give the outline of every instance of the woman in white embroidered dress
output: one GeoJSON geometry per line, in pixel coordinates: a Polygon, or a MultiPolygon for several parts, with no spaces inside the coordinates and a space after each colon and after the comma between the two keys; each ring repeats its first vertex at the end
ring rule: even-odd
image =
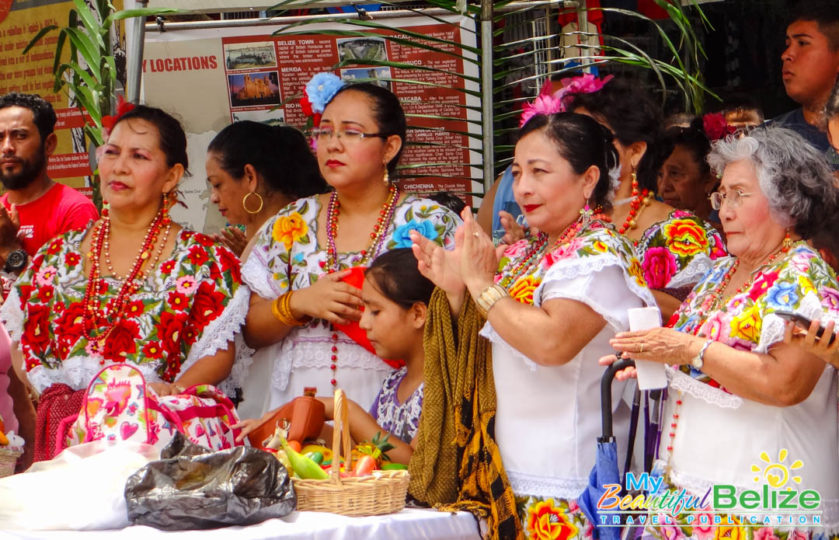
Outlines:
{"type": "MultiPolygon", "coordinates": [[[[406,133],[405,115],[398,100],[388,89],[365,83],[346,86],[332,74],[318,74],[307,87],[307,96],[315,112],[322,111],[321,123],[314,131],[321,174],[334,191],[328,194],[303,198],[291,204],[264,225],[243,268],[243,278],[254,293],[244,335],[250,347],[274,347],[270,390],[259,414],[284,404],[313,386],[320,395],[327,395],[336,387],[342,387],[350,398],[366,410],[371,406],[385,377],[396,367],[375,356],[357,322],[360,318],[362,274],[350,268],[364,266],[385,250],[410,246],[409,230],[417,230],[442,245],[451,244],[459,218],[451,211],[430,200],[402,193],[390,180],[403,149],[406,133]],[[342,280],[357,281],[355,286],[342,280]]],[[[245,399],[252,399],[244,387],[245,399]]]]}
{"type": "MultiPolygon", "coordinates": [[[[618,334],[612,343],[616,350],[630,353],[633,358],[667,363],[670,382],[659,451],[660,465],[670,489],[683,489],[701,498],[712,485],[733,485],[738,490],[814,489],[820,493],[821,528],[791,527],[789,523],[778,524],[771,509],[747,512],[762,514],[741,532],[764,538],[806,538],[813,534],[839,535],[839,469],[836,371],[810,350],[783,342],[785,333],[784,320],[774,312],[790,311],[811,319],[838,320],[839,292],[834,272],[805,241],[822,227],[824,216],[835,215],[839,209],[830,171],[820,154],[796,133],[779,127],[754,130],[748,137],[717,142],[709,157],[710,165],[722,175],[721,186],[711,201],[719,212],[731,256],[719,261],[691,293],[671,321],[673,328],[618,334]],[[774,477],[784,467],[792,471],[788,478],[774,477]]],[[[676,525],[680,535],[700,537],[708,533],[703,526],[691,528],[682,515],[676,525]]],[[[741,507],[718,512],[743,515],[741,507]]]]}
{"type": "MultiPolygon", "coordinates": [[[[492,369],[497,399],[495,438],[517,503],[515,508],[527,537],[539,537],[545,527],[564,531],[565,538],[591,536],[593,526],[574,502],[586,487],[594,459],[601,418],[599,386],[603,369],[596,363],[617,331],[628,329],[627,309],[656,303],[644,282],[630,242],[592,214],[593,209],[609,209],[609,170],[618,165],[611,134],[590,117],[571,113],[534,116],[522,129],[513,160],[514,194],[530,225],[541,230],[539,238],[522,240],[506,248],[499,262],[490,239],[466,211],[461,245],[447,253],[414,234],[420,270],[446,292],[452,313],[459,314],[464,301],[475,301],[487,320],[480,334],[492,343],[492,369]]],[[[624,391],[622,383],[613,387],[615,427],[621,449],[625,451],[629,417],[618,396],[624,391]]]]}

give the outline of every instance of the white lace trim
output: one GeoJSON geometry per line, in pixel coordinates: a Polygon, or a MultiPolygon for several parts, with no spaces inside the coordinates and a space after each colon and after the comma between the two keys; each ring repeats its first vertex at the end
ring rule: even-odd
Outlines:
{"type": "Polygon", "coordinates": [[[719,389],[697,380],[669,366],[665,366],[665,371],[669,381],[669,387],[672,389],[682,391],[709,404],[722,408],[730,408],[735,409],[740,407],[743,402],[742,398],[732,394],[727,393],[719,389]]]}
{"type": "MultiPolygon", "coordinates": [[[[282,340],[280,350],[274,361],[271,377],[272,387],[280,391],[285,391],[288,386],[292,369],[299,368],[329,369],[331,362],[329,352],[334,342],[329,329],[324,327],[304,327],[300,329],[294,329],[282,340]]],[[[337,342],[339,370],[351,369],[389,372],[393,369],[382,361],[382,360],[359,345],[340,331],[337,342]]],[[[320,320],[312,324],[323,324],[320,320]]]]}
{"type": "MultiPolygon", "coordinates": [[[[58,367],[51,369],[41,365],[36,366],[26,375],[35,389],[40,393],[53,384],[60,383],[66,384],[75,390],[85,390],[93,378],[105,367],[117,363],[106,360],[102,365],[102,358],[86,356],[74,356],[60,363],[58,367]]],[[[147,383],[163,381],[155,370],[156,366],[152,364],[136,364],[126,361],[117,364],[131,366],[137,368],[143,375],[147,383]]]]}
{"type": "Polygon", "coordinates": [[[17,288],[13,287],[2,306],[0,306],[0,321],[5,327],[10,337],[13,342],[20,342],[23,331],[24,317],[20,305],[20,299],[17,288]]]}
{"type": "Polygon", "coordinates": [[[276,298],[285,292],[283,289],[272,287],[276,282],[265,277],[270,275],[268,268],[267,254],[257,249],[253,249],[247,260],[241,265],[241,273],[242,281],[253,291],[263,298],[270,299],[276,298]]]}
{"type": "Polygon", "coordinates": [[[679,288],[696,285],[714,266],[714,263],[709,256],[702,254],[693,257],[686,267],[685,267],[672,277],[665,287],[670,288],[679,288]]]}
{"type": "Polygon", "coordinates": [[[551,281],[559,281],[577,278],[581,276],[594,274],[609,266],[617,266],[623,269],[622,274],[629,289],[633,294],[643,300],[646,305],[653,306],[657,303],[648,288],[640,286],[623,267],[623,262],[612,254],[605,254],[595,257],[578,258],[571,260],[560,261],[549,268],[539,286],[534,292],[534,299],[541,298],[541,291],[545,284],[551,281]]]}
{"type": "MultiPolygon", "coordinates": [[[[239,334],[248,312],[250,293],[247,287],[240,286],[229,301],[220,315],[206,326],[203,330],[200,338],[191,348],[187,358],[182,365],[179,372],[181,375],[202,358],[216,354],[219,350],[226,350],[230,341],[234,341],[235,336],[239,334]]],[[[225,393],[240,385],[244,377],[244,367],[235,365],[244,361],[237,353],[234,357],[234,365],[229,376],[218,385],[225,393]]]]}
{"type": "MultiPolygon", "coordinates": [[[[673,470],[670,474],[671,483],[678,488],[683,488],[693,495],[702,497],[708,490],[713,488],[714,483],[705,479],[673,470]]],[[[822,513],[822,526],[827,534],[836,534],[839,530],[839,499],[822,499],[820,509],[822,513]]],[[[738,492],[738,494],[741,490],[754,489],[754,486],[744,486],[734,485],[738,492]]]]}
{"type": "MultiPolygon", "coordinates": [[[[754,352],[759,353],[766,353],[773,344],[783,341],[785,329],[784,324],[784,320],[773,313],[768,313],[762,317],[761,333],[758,345],[755,347],[754,352]]],[[[802,299],[798,308],[791,311],[813,320],[819,320],[825,317],[824,307],[821,304],[818,295],[812,292],[808,292],[802,299]]]]}
{"type": "Polygon", "coordinates": [[[575,499],[586,489],[589,481],[585,478],[563,478],[539,476],[507,470],[507,474],[513,491],[517,496],[528,495],[545,498],[552,498],[575,499]]]}

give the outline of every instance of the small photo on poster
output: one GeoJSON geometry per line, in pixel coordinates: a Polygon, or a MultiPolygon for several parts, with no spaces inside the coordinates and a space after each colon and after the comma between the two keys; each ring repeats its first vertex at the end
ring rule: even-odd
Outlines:
{"type": "Polygon", "coordinates": [[[353,60],[361,62],[382,62],[388,60],[384,38],[365,38],[340,39],[336,41],[340,61],[349,60],[353,60]]]}
{"type": "Polygon", "coordinates": [[[259,105],[277,105],[281,102],[278,80],[278,72],[256,72],[228,75],[228,84],[232,107],[239,107],[259,105]]]}
{"type": "Polygon", "coordinates": [[[285,118],[285,111],[282,109],[262,109],[260,110],[238,110],[232,112],[232,119],[235,123],[237,121],[248,120],[263,123],[274,126],[286,125],[285,118]]]}
{"type": "Polygon", "coordinates": [[[251,43],[233,43],[224,45],[224,53],[226,66],[227,70],[251,69],[256,68],[276,67],[277,63],[274,46],[273,42],[255,42],[251,43]]]}
{"type": "Polygon", "coordinates": [[[390,80],[391,78],[391,70],[387,67],[371,67],[369,68],[354,68],[341,70],[341,76],[343,80],[350,82],[370,82],[392,91],[390,80]]]}

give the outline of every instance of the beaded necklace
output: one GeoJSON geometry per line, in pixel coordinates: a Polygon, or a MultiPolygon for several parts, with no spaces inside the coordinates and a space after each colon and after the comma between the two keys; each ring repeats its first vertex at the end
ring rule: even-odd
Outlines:
{"type": "MultiPolygon", "coordinates": [[[[579,219],[566,228],[560,236],[553,244],[549,250],[546,250],[547,242],[548,238],[546,234],[540,233],[537,241],[518,264],[514,267],[510,273],[502,278],[499,282],[501,286],[508,290],[520,277],[528,273],[533,266],[538,265],[546,254],[557,249],[558,247],[571,241],[584,227],[582,219],[579,219]]],[[[600,220],[604,220],[603,214],[595,214],[591,219],[600,220]]]]}
{"type": "MultiPolygon", "coordinates": [[[[377,255],[381,248],[384,238],[384,234],[388,228],[395,212],[399,196],[399,190],[395,184],[390,184],[387,199],[380,210],[375,226],[370,234],[371,244],[367,249],[361,251],[362,258],[358,262],[358,266],[364,266],[377,255]]],[[[327,212],[326,234],[327,238],[327,258],[325,266],[327,272],[339,271],[338,254],[335,241],[338,230],[338,218],[340,211],[340,202],[334,190],[330,196],[327,212]]],[[[336,329],[330,325],[332,343],[330,353],[330,369],[332,373],[330,381],[333,389],[337,388],[338,346],[339,335],[336,329]]]]}
{"type": "Polygon", "coordinates": [[[633,175],[632,184],[632,196],[626,201],[630,203],[630,210],[623,224],[619,227],[618,232],[622,234],[626,233],[628,230],[635,229],[637,225],[636,218],[645,207],[650,204],[651,200],[655,194],[648,189],[640,190],[637,178],[633,175]]]}
{"type": "MultiPolygon", "coordinates": [[[[362,258],[357,265],[363,266],[377,255],[383,241],[384,234],[388,227],[395,211],[398,200],[399,191],[395,184],[390,184],[388,196],[379,213],[376,224],[370,234],[371,244],[367,249],[361,251],[362,258]]],[[[338,219],[340,212],[340,202],[334,190],[330,196],[327,211],[326,234],[327,238],[327,259],[325,267],[329,271],[338,271],[338,255],[335,241],[338,231],[338,219]]]]}
{"type": "MultiPolygon", "coordinates": [[[[153,267],[159,259],[171,228],[171,221],[165,208],[162,208],[148,228],[141,247],[128,274],[123,280],[116,296],[107,301],[103,308],[102,301],[107,291],[107,285],[101,277],[101,261],[110,237],[110,219],[106,216],[98,222],[92,233],[91,251],[86,255],[90,261],[90,269],[83,299],[83,329],[88,340],[97,344],[96,350],[102,351],[110,333],[116,324],[123,318],[128,299],[139,289],[140,283],[145,276],[142,268],[149,260],[161,230],[165,227],[163,241],[156,251],[156,256],[149,268],[153,267]],[[104,334],[97,330],[102,327],[106,327],[104,334]]],[[[121,280],[112,269],[109,251],[106,255],[106,264],[114,278],[121,280]]],[[[104,365],[104,357],[99,362],[104,365]]]]}

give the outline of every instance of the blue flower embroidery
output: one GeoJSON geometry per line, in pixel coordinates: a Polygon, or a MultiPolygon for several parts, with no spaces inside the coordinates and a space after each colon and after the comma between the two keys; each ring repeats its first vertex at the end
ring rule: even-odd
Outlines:
{"type": "Polygon", "coordinates": [[[774,286],[769,289],[766,294],[768,306],[774,309],[779,309],[793,307],[799,300],[795,285],[791,283],[781,282],[777,282],[774,286]]]}
{"type": "Polygon", "coordinates": [[[427,220],[421,221],[412,220],[395,229],[391,239],[394,243],[393,248],[411,248],[412,242],[409,234],[411,230],[416,230],[423,236],[430,240],[434,240],[439,236],[432,222],[427,220]]]}
{"type": "Polygon", "coordinates": [[[305,90],[314,113],[322,113],[329,102],[334,96],[345,84],[343,80],[331,72],[317,73],[306,85],[305,90]]]}

